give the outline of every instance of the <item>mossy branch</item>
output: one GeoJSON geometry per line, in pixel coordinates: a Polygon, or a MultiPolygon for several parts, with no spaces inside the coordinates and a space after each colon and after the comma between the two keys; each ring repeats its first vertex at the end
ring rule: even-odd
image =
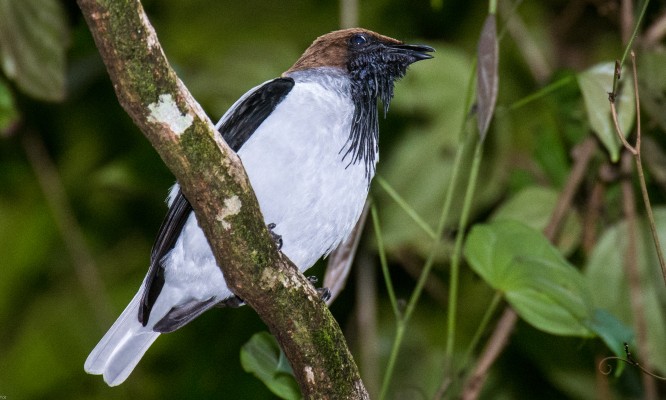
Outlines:
{"type": "Polygon", "coordinates": [[[353,360],[337,323],[310,284],[291,262],[277,250],[266,228],[255,197],[240,161],[215,130],[213,124],[169,65],[139,0],[77,0],[105,64],[120,103],[159,154],[179,182],[184,193],[192,205],[231,290],[254,308],[276,337],[290,361],[304,397],[315,398],[363,399],[368,397],[353,360]]]}

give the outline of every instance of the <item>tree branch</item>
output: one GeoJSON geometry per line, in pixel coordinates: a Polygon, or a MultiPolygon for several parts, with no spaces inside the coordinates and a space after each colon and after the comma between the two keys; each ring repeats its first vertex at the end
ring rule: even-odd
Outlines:
{"type": "Polygon", "coordinates": [[[190,202],[231,290],[254,308],[278,340],[290,361],[304,398],[367,398],[367,394],[338,325],[311,285],[290,261],[277,250],[266,228],[255,197],[240,161],[214,128],[213,124],[170,67],[139,0],[77,0],[106,66],[120,103],[153,146],[179,182],[186,197],[190,202]]]}

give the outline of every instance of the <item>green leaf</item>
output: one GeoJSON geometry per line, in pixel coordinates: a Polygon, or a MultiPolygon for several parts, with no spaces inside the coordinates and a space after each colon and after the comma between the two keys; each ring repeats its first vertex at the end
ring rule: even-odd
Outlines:
{"type": "MultiPolygon", "coordinates": [[[[634,323],[636,316],[632,308],[631,293],[627,276],[623,265],[627,249],[628,235],[626,222],[623,221],[606,230],[597,243],[590,256],[584,272],[591,290],[593,305],[608,310],[625,324],[630,326],[634,323]]],[[[663,375],[666,371],[666,354],[663,350],[663,346],[666,341],[666,291],[649,229],[645,221],[640,220],[637,238],[638,268],[640,285],[639,294],[646,325],[646,334],[648,353],[650,357],[649,363],[663,375]]],[[[663,245],[666,236],[666,208],[656,206],[653,210],[658,233],[663,245]]]]}
{"type": "MultiPolygon", "coordinates": [[[[506,220],[508,219],[518,221],[538,231],[542,231],[547,225],[558,200],[559,193],[551,188],[532,186],[523,189],[505,202],[497,209],[493,216],[493,220],[506,220]]],[[[568,254],[576,248],[581,240],[582,228],[579,216],[574,210],[569,210],[565,218],[563,226],[557,239],[557,246],[564,254],[568,254]]]]}
{"type": "Polygon", "coordinates": [[[240,357],[242,366],[246,372],[252,373],[259,379],[276,395],[283,399],[301,399],[299,387],[294,378],[291,367],[282,352],[277,342],[273,336],[267,332],[259,332],[254,335],[241,349],[240,357]]]}
{"type": "MultiPolygon", "coordinates": [[[[621,144],[617,136],[611,117],[608,93],[612,91],[612,87],[615,67],[614,63],[601,63],[579,74],[578,81],[584,100],[589,121],[592,129],[607,149],[613,162],[618,161],[621,144]]],[[[634,122],[635,112],[633,85],[633,81],[630,75],[625,70],[625,75],[620,82],[616,96],[616,107],[619,125],[626,138],[634,122]]]]}
{"type": "Polygon", "coordinates": [[[591,304],[583,276],[563,258],[541,233],[517,221],[504,220],[485,225],[477,225],[472,229],[465,245],[464,254],[472,267],[490,286],[505,293],[506,299],[523,319],[537,328],[553,334],[590,337],[594,334],[582,323],[592,316],[591,304]]]}
{"type": "Polygon", "coordinates": [[[67,43],[67,22],[62,3],[56,0],[0,0],[0,62],[5,75],[16,82],[19,88],[29,95],[42,100],[54,101],[63,100],[65,93],[65,50],[67,43]]]}
{"type": "MultiPolygon", "coordinates": [[[[596,333],[616,355],[620,357],[624,355],[624,343],[633,343],[634,339],[633,331],[627,326],[620,321],[613,315],[607,311],[602,309],[596,309],[591,319],[585,322],[589,329],[596,333]]],[[[618,376],[624,368],[624,363],[619,363],[616,372],[618,376]]]]}

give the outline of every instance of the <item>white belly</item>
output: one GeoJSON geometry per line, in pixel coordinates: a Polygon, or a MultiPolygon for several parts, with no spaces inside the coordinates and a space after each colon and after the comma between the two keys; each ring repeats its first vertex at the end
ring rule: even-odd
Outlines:
{"type": "MultiPolygon", "coordinates": [[[[297,82],[288,95],[247,141],[238,152],[256,195],[266,223],[275,223],[274,232],[282,236],[282,252],[302,271],[311,267],[317,260],[331,251],[349,235],[359,217],[366,199],[369,183],[364,164],[349,165],[349,158],[343,160],[350,130],[354,107],[350,99],[315,83],[297,82]]],[[[205,300],[214,296],[221,300],[232,295],[228,288],[202,231],[193,214],[187,222],[174,248],[166,257],[165,274],[168,303],[177,304],[194,298],[205,300]]],[[[337,84],[333,78],[329,84],[337,84]]]]}
{"type": "Polygon", "coordinates": [[[282,236],[283,242],[282,252],[286,255],[302,270],[309,268],[323,255],[335,248],[350,232],[359,216],[367,196],[368,184],[364,164],[349,165],[348,160],[342,160],[349,133],[353,110],[353,105],[350,100],[317,88],[315,84],[297,84],[275,111],[280,117],[274,118],[269,117],[245,144],[238,153],[248,174],[266,222],[276,224],[274,232],[282,236]]]}

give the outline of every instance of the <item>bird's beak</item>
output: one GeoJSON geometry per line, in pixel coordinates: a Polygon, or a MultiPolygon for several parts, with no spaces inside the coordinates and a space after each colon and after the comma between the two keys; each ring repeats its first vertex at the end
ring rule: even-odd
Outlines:
{"type": "Polygon", "coordinates": [[[413,58],[413,62],[412,60],[411,63],[422,60],[429,59],[433,58],[433,55],[427,53],[432,52],[436,50],[431,47],[426,45],[414,44],[397,44],[395,45],[391,45],[390,47],[404,54],[413,58]]]}

